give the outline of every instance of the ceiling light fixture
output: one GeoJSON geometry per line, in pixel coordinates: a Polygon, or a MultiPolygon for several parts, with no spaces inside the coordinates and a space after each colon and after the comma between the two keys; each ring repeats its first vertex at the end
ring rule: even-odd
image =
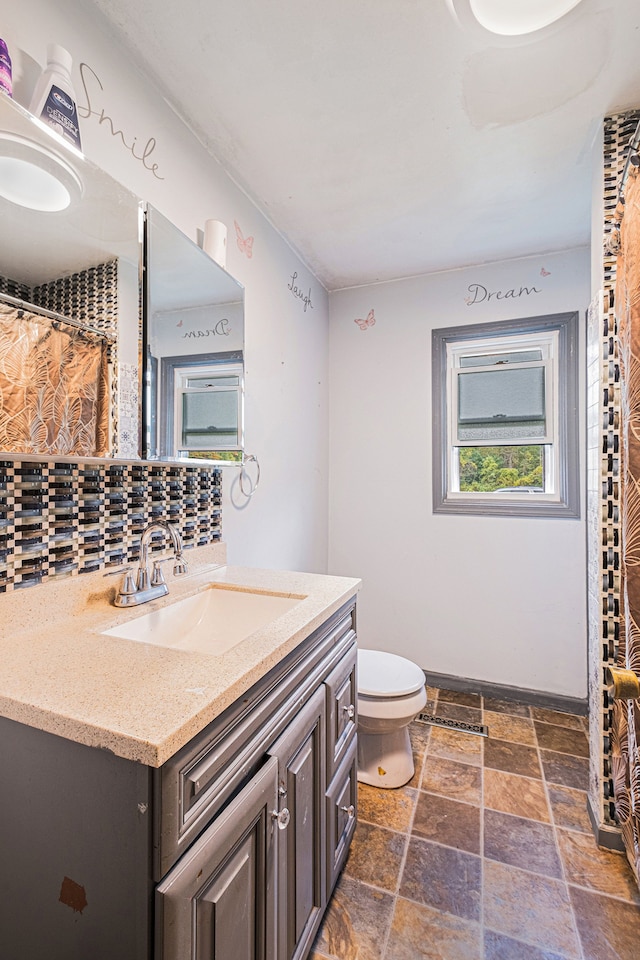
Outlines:
{"type": "Polygon", "coordinates": [[[505,0],[445,0],[461,26],[467,29],[497,38],[515,40],[533,35],[539,36],[574,10],[584,0],[505,0]]]}
{"type": "Polygon", "coordinates": [[[83,195],[81,180],[69,163],[52,150],[31,140],[13,133],[0,131],[0,197],[20,206],[43,212],[59,212],[66,209],[83,195]]]}

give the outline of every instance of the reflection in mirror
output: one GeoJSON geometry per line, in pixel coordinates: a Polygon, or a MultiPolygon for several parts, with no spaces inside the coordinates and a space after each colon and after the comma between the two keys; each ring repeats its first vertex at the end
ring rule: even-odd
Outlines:
{"type": "Polygon", "coordinates": [[[200,248],[150,205],[146,215],[145,246],[146,279],[144,312],[145,388],[143,397],[145,453],[147,459],[175,459],[190,458],[237,462],[242,460],[243,423],[244,288],[200,248]]]}
{"type": "Polygon", "coordinates": [[[138,198],[77,152],[8,97],[0,96],[0,397],[0,451],[13,454],[138,457],[139,308],[140,247],[138,198]]]}

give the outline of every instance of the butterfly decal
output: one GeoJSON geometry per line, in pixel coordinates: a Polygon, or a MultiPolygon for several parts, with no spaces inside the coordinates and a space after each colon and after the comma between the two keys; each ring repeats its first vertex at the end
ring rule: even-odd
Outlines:
{"type": "Polygon", "coordinates": [[[543,277],[546,277],[550,275],[550,271],[547,271],[543,266],[540,271],[540,275],[543,277]]]}
{"type": "Polygon", "coordinates": [[[254,238],[251,236],[244,238],[239,224],[234,219],[234,224],[236,233],[238,249],[247,256],[248,259],[252,259],[254,238]]]}
{"type": "Polygon", "coordinates": [[[182,327],[183,323],[183,319],[181,319],[177,322],[176,326],[179,328],[182,327]]]}
{"type": "Polygon", "coordinates": [[[357,318],[353,320],[359,327],[363,331],[367,329],[367,327],[372,326],[376,323],[376,321],[373,308],[372,308],[365,319],[361,319],[357,318]]]}

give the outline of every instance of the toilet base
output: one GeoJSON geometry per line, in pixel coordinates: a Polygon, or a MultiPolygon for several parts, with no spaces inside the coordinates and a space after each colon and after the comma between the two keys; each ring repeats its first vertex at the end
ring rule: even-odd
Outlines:
{"type": "Polygon", "coordinates": [[[404,727],[387,733],[376,734],[358,733],[358,765],[357,778],[359,782],[382,788],[395,788],[405,785],[414,775],[414,762],[408,727],[404,727]]]}

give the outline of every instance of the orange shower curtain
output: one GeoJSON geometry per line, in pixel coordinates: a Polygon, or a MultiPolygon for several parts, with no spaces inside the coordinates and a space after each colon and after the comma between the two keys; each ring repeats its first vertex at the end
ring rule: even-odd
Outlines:
{"type": "MultiPolygon", "coordinates": [[[[622,215],[620,230],[620,250],[617,260],[615,299],[615,311],[617,319],[621,385],[621,508],[622,550],[620,632],[617,661],[619,666],[640,675],[640,177],[638,167],[632,167],[625,188],[625,204],[619,211],[622,215]]],[[[614,705],[614,720],[611,735],[612,761],[616,808],[629,860],[640,884],[640,701],[615,700],[614,705]]]]}
{"type": "Polygon", "coordinates": [[[47,455],[107,456],[109,452],[109,387],[108,348],[104,338],[73,326],[18,308],[0,303],[0,450],[47,455]]]}

